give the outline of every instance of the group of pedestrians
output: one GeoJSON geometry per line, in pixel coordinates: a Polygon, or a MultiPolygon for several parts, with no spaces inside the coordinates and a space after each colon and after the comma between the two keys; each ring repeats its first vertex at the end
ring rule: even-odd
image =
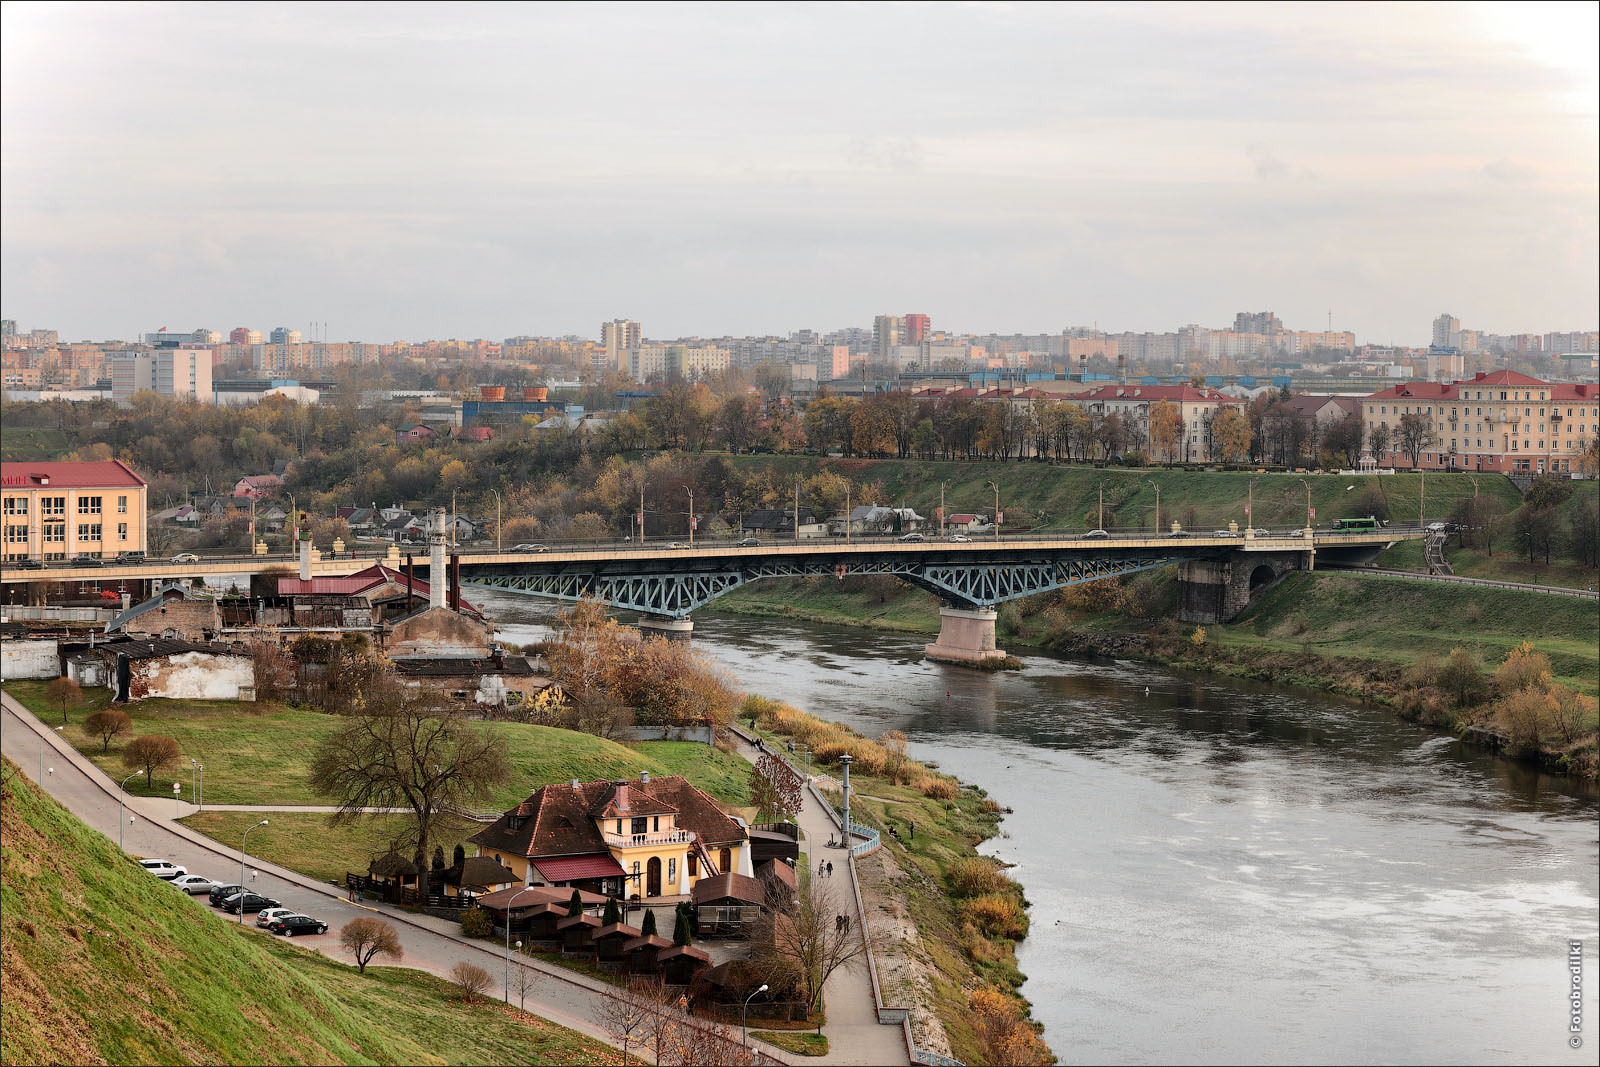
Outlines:
{"type": "Polygon", "coordinates": [[[833,873],[833,866],[831,861],[819,861],[818,874],[819,877],[831,877],[833,873]]]}

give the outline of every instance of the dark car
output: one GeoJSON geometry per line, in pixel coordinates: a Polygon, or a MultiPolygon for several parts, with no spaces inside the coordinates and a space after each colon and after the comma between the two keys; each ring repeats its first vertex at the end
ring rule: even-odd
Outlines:
{"type": "Polygon", "coordinates": [[[736,542],[736,547],[759,547],[761,543],[757,537],[752,536],[741,539],[736,542]]]}
{"type": "Polygon", "coordinates": [[[208,900],[211,906],[219,908],[223,906],[226,899],[245,890],[245,886],[236,884],[214,885],[209,892],[208,900]]]}
{"type": "Polygon", "coordinates": [[[267,927],[272,933],[284,936],[293,936],[303,933],[323,934],[327,932],[328,928],[327,924],[307,916],[301,915],[291,915],[282,917],[271,922],[267,927]]]}
{"type": "Polygon", "coordinates": [[[145,552],[137,550],[119,552],[117,556],[118,561],[129,562],[143,562],[146,558],[145,552]]]}
{"type": "Polygon", "coordinates": [[[924,534],[913,532],[902,535],[899,539],[901,542],[912,543],[919,543],[927,541],[924,534]]]}
{"type": "Polygon", "coordinates": [[[44,565],[42,561],[32,558],[22,558],[7,562],[7,566],[16,569],[42,569],[44,565]]]}
{"type": "Polygon", "coordinates": [[[242,909],[248,912],[258,912],[265,909],[281,906],[281,902],[275,899],[248,892],[237,892],[223,900],[222,910],[230,914],[236,914],[242,909]]]}
{"type": "Polygon", "coordinates": [[[70,565],[76,567],[103,567],[105,564],[103,560],[92,556],[80,555],[72,558],[69,562],[70,565]]]}

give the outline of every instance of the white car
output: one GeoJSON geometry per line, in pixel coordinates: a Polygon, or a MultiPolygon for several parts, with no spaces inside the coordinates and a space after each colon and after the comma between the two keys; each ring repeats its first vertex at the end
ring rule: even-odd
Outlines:
{"type": "Polygon", "coordinates": [[[256,925],[262,928],[268,927],[277,918],[300,914],[293,909],[279,906],[265,909],[258,913],[256,925]]]}
{"type": "Polygon", "coordinates": [[[184,552],[173,555],[168,561],[177,564],[197,563],[200,560],[197,554],[184,552]]]}
{"type": "Polygon", "coordinates": [[[169,860],[159,859],[144,859],[139,861],[140,865],[146,870],[165,880],[170,880],[188,873],[186,868],[173,864],[169,860]]]}
{"type": "Polygon", "coordinates": [[[953,543],[969,543],[973,540],[971,537],[958,533],[950,536],[948,540],[953,543]]]}
{"type": "Polygon", "coordinates": [[[190,894],[209,893],[216,883],[210,879],[202,876],[189,874],[182,874],[172,879],[171,884],[190,894]]]}

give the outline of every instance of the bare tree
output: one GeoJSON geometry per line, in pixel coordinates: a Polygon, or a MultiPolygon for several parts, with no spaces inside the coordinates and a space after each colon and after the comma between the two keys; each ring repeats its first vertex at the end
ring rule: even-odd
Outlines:
{"type": "Polygon", "coordinates": [[[768,909],[767,928],[757,933],[758,943],[766,944],[776,963],[788,962],[810,1011],[820,1007],[823,988],[830,975],[866,952],[865,932],[852,923],[839,921],[846,909],[839,904],[831,882],[802,874],[803,883],[788,909],[768,909]]]}
{"type": "Polygon", "coordinates": [[[45,689],[45,695],[48,700],[60,706],[63,719],[63,725],[67,725],[67,713],[68,705],[77,706],[83,701],[83,692],[77,682],[63,675],[48,683],[45,689]]]}
{"type": "Polygon", "coordinates": [[[801,809],[803,800],[799,779],[793,770],[781,757],[769,752],[763,755],[749,770],[750,800],[763,818],[775,821],[791,820],[801,809]]]}
{"type": "Polygon", "coordinates": [[[163,769],[175,763],[181,754],[178,744],[173,738],[161,735],[141,735],[128,743],[123,750],[123,763],[130,770],[143,770],[146,774],[146,789],[151,788],[154,769],[163,769]]]}
{"type": "Polygon", "coordinates": [[[621,989],[616,992],[604,995],[597,1011],[596,1020],[602,1029],[621,1043],[623,1063],[627,1062],[629,1045],[637,1038],[642,1037],[651,1013],[648,1004],[629,989],[621,989]]]}
{"type": "Polygon", "coordinates": [[[543,977],[542,973],[536,968],[520,962],[512,971],[510,985],[510,991],[516,994],[519,998],[519,1008],[526,1011],[526,999],[528,995],[535,992],[539,986],[543,977]]]}
{"type": "Polygon", "coordinates": [[[121,709],[111,708],[92,714],[86,718],[83,725],[86,733],[101,737],[103,744],[103,752],[108,751],[110,740],[131,728],[131,718],[121,709]]]}
{"type": "Polygon", "coordinates": [[[1413,469],[1419,466],[1421,453],[1437,444],[1437,438],[1427,417],[1419,413],[1410,413],[1402,416],[1399,425],[1398,444],[1410,457],[1413,469]]]}
{"type": "Polygon", "coordinates": [[[461,989],[468,1004],[473,1003],[476,995],[489,987],[492,981],[491,976],[487,970],[474,964],[463,961],[454,965],[449,973],[450,980],[461,989]]]}
{"type": "Polygon", "coordinates": [[[365,968],[375,956],[380,955],[399,961],[403,955],[400,939],[394,927],[387,922],[371,918],[358,918],[342,927],[340,933],[340,946],[352,954],[360,972],[364,974],[365,968]]]}
{"type": "Polygon", "coordinates": [[[447,806],[483,804],[492,797],[492,788],[510,779],[505,739],[487,724],[468,722],[459,708],[429,708],[391,684],[370,690],[362,713],[348,717],[318,748],[308,777],[312,788],[336,801],[340,810],[329,818],[332,826],[346,825],[364,816],[364,809],[402,807],[411,811],[410,841],[419,871],[419,892],[427,896],[429,873],[424,859],[447,806]]]}

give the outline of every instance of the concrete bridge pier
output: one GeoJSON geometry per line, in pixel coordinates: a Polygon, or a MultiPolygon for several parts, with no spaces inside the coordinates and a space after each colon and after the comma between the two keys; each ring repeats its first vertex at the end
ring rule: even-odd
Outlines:
{"type": "Polygon", "coordinates": [[[941,630],[935,642],[925,645],[925,654],[928,659],[959,664],[974,664],[1006,658],[1006,652],[995,647],[995,627],[997,611],[985,608],[960,608],[940,606],[941,630]]]}
{"type": "Polygon", "coordinates": [[[1255,597],[1293,571],[1312,568],[1313,553],[1306,552],[1236,553],[1223,560],[1185,560],[1179,566],[1178,618],[1182,621],[1197,623],[1226,623],[1238,617],[1255,597]]]}
{"type": "Polygon", "coordinates": [[[645,614],[639,617],[637,624],[646,636],[657,636],[675,640],[687,641],[691,639],[693,628],[692,619],[688,617],[678,618],[645,614]]]}

